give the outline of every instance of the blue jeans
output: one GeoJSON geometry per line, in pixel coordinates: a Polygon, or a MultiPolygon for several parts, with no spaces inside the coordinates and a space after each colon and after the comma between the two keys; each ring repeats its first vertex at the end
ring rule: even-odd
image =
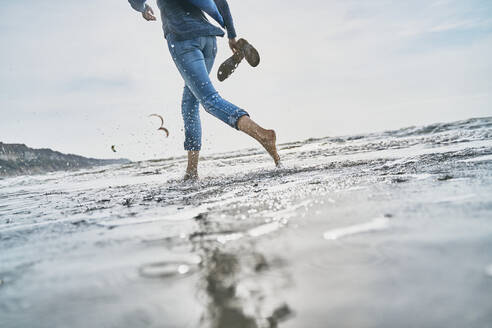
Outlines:
{"type": "Polygon", "coordinates": [[[237,129],[237,123],[240,117],[248,114],[247,112],[222,98],[215,89],[209,77],[215,58],[217,51],[216,36],[202,36],[190,40],[178,41],[168,38],[168,44],[169,50],[180,73],[185,82],[182,101],[182,114],[184,122],[185,136],[184,149],[190,151],[199,151],[201,148],[201,125],[199,113],[199,104],[200,102],[206,111],[232,127],[237,129]]]}

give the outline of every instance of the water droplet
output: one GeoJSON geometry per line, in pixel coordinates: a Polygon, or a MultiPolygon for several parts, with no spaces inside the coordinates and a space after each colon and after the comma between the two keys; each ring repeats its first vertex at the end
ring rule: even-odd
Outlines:
{"type": "Polygon", "coordinates": [[[190,269],[188,265],[179,265],[177,270],[179,274],[184,274],[188,273],[190,269]]]}
{"type": "Polygon", "coordinates": [[[169,278],[177,276],[182,275],[190,274],[197,271],[201,262],[201,258],[198,256],[189,256],[188,258],[178,259],[175,261],[172,260],[160,262],[145,264],[140,267],[139,270],[140,275],[147,278],[169,278]]]}

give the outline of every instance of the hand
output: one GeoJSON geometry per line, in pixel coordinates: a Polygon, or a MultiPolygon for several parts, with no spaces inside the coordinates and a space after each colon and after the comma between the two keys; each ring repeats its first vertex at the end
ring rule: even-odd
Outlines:
{"type": "Polygon", "coordinates": [[[150,21],[155,21],[156,19],[156,18],[152,9],[149,5],[148,6],[146,3],[144,12],[142,12],[142,15],[145,20],[150,21]]]}
{"type": "Polygon", "coordinates": [[[233,39],[229,39],[229,46],[231,49],[233,53],[239,52],[240,51],[236,40],[235,38],[231,38],[233,39]]]}

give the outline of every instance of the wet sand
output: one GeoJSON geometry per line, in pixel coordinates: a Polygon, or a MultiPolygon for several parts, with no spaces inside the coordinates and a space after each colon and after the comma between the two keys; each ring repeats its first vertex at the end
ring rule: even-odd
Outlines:
{"type": "Polygon", "coordinates": [[[492,128],[492,117],[366,135],[310,140],[280,146],[284,169],[275,169],[268,155],[257,149],[204,157],[200,165],[201,180],[197,183],[180,182],[185,166],[185,158],[150,161],[69,173],[60,173],[0,180],[0,327],[335,327],[489,327],[492,320],[492,128]]]}

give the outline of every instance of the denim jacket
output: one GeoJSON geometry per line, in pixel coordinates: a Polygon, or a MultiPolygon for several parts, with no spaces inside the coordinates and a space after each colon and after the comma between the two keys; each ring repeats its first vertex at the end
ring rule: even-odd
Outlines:
{"type": "MultiPolygon", "coordinates": [[[[185,0],[157,0],[157,5],[161,13],[164,34],[166,38],[170,38],[174,40],[186,40],[193,39],[200,36],[224,36],[224,31],[220,28],[210,23],[202,11],[197,7],[185,0]]],[[[223,18],[227,32],[229,38],[236,38],[236,33],[234,27],[232,18],[228,4],[226,0],[214,0],[220,13],[223,18]]],[[[146,0],[128,0],[132,7],[139,12],[144,12],[146,0]]]]}

